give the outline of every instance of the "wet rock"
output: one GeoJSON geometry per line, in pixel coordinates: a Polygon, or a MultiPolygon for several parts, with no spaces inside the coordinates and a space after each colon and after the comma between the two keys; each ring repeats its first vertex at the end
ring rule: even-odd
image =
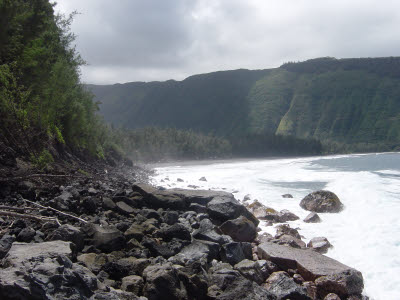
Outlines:
{"type": "Polygon", "coordinates": [[[292,236],[291,235],[283,234],[284,235],[279,235],[279,238],[270,240],[272,242],[276,243],[280,245],[285,245],[296,248],[306,248],[306,244],[302,240],[292,236]]]}
{"type": "Polygon", "coordinates": [[[78,251],[82,250],[84,246],[84,236],[80,229],[71,225],[67,224],[64,224],[56,229],[54,232],[49,235],[48,240],[57,240],[68,241],[73,242],[76,246],[78,251]]]}
{"type": "Polygon", "coordinates": [[[264,288],[273,294],[277,296],[277,299],[285,299],[308,300],[312,300],[307,293],[307,289],[304,287],[295,283],[293,279],[284,271],[280,271],[274,273],[267,279],[265,284],[262,284],[264,288]]]}
{"type": "Polygon", "coordinates": [[[296,238],[301,240],[301,237],[297,229],[292,228],[287,224],[284,224],[276,226],[277,230],[275,237],[279,239],[281,236],[285,235],[289,235],[296,238]]]}
{"type": "Polygon", "coordinates": [[[34,238],[36,234],[36,232],[33,228],[29,227],[25,227],[27,228],[22,229],[17,236],[16,240],[19,242],[23,242],[27,243],[31,242],[34,238]]]}
{"type": "Polygon", "coordinates": [[[299,217],[293,213],[287,210],[281,210],[279,214],[280,216],[280,222],[294,221],[299,219],[299,217]]]}
{"type": "Polygon", "coordinates": [[[179,216],[178,212],[174,211],[166,211],[164,214],[163,218],[165,223],[169,225],[172,225],[178,222],[179,216]]]}
{"type": "Polygon", "coordinates": [[[192,203],[189,205],[189,209],[196,212],[197,213],[207,213],[207,208],[204,206],[196,203],[192,203]]]}
{"type": "Polygon", "coordinates": [[[116,203],[116,210],[120,213],[124,215],[129,215],[135,212],[134,208],[125,203],[126,202],[121,201],[116,203]]]}
{"type": "Polygon", "coordinates": [[[207,182],[207,181],[206,177],[202,176],[204,177],[199,178],[199,181],[202,181],[207,182]]]}
{"type": "Polygon", "coordinates": [[[242,276],[238,271],[234,270],[228,265],[219,263],[218,265],[210,269],[211,274],[210,277],[210,285],[208,291],[208,295],[211,299],[226,300],[253,299],[258,300],[268,299],[271,300],[277,298],[265,289],[257,285],[256,283],[249,280],[242,276]]]}
{"type": "Polygon", "coordinates": [[[343,205],[337,196],[333,193],[329,191],[319,190],[321,191],[316,191],[308,195],[301,200],[300,205],[303,209],[315,212],[339,213],[343,209],[343,205]]]}
{"type": "Polygon", "coordinates": [[[247,243],[233,242],[223,245],[221,249],[221,260],[228,263],[232,265],[234,265],[240,262],[245,259],[252,259],[251,243],[247,243]]]}
{"type": "Polygon", "coordinates": [[[136,295],[140,295],[142,292],[144,285],[144,281],[142,277],[136,275],[133,275],[129,276],[122,278],[121,290],[134,293],[136,295]]]}
{"type": "Polygon", "coordinates": [[[311,212],[303,221],[306,223],[317,223],[321,222],[321,220],[318,214],[313,212],[311,212]]]}
{"type": "Polygon", "coordinates": [[[282,197],[285,198],[292,198],[294,197],[290,194],[283,194],[282,197]]]}
{"type": "Polygon", "coordinates": [[[5,258],[3,257],[7,254],[11,247],[13,242],[14,242],[15,238],[14,237],[7,234],[5,234],[0,240],[0,259],[5,258]]]}
{"type": "Polygon", "coordinates": [[[315,281],[317,288],[317,293],[319,297],[324,298],[327,294],[331,293],[335,293],[342,299],[344,299],[352,295],[361,295],[362,291],[364,287],[362,274],[358,271],[353,269],[349,269],[342,272],[319,277],[315,281]]]}
{"type": "Polygon", "coordinates": [[[165,241],[169,241],[173,239],[171,238],[175,238],[183,240],[191,240],[191,235],[189,231],[186,227],[181,224],[178,223],[170,226],[166,226],[162,228],[157,232],[157,236],[162,238],[165,241]]]}
{"type": "Polygon", "coordinates": [[[171,209],[177,209],[182,210],[186,208],[187,204],[185,200],[180,195],[176,194],[174,190],[159,190],[149,185],[145,184],[137,184],[132,187],[132,191],[140,193],[147,207],[156,209],[160,208],[171,209]]]}
{"type": "Polygon", "coordinates": [[[284,270],[293,269],[297,269],[299,274],[307,281],[315,281],[318,287],[317,280],[319,283],[318,292],[324,296],[330,292],[334,292],[339,295],[347,291],[348,295],[353,294],[361,294],[363,287],[363,281],[362,274],[358,271],[347,266],[335,260],[308,249],[297,249],[285,246],[278,245],[270,242],[266,242],[258,246],[258,254],[260,258],[272,261],[284,270]]]}
{"type": "Polygon", "coordinates": [[[225,234],[231,236],[234,241],[241,242],[253,242],[257,235],[257,231],[256,227],[253,222],[252,222],[245,217],[241,216],[233,220],[229,220],[225,222],[220,226],[220,230],[225,234]]]}
{"type": "Polygon", "coordinates": [[[307,281],[302,284],[305,288],[306,288],[308,296],[312,299],[318,299],[317,296],[317,288],[314,282],[312,281],[307,281]]]}
{"type": "Polygon", "coordinates": [[[269,267],[266,260],[262,260],[254,261],[247,259],[245,259],[240,262],[234,266],[234,269],[238,271],[246,278],[250,280],[255,282],[260,285],[270,276],[269,267]]]}
{"type": "Polygon", "coordinates": [[[341,300],[339,296],[333,293],[329,293],[331,294],[326,295],[324,299],[325,300],[341,300]]]}
{"type": "Polygon", "coordinates": [[[169,263],[161,265],[161,264],[152,265],[146,268],[143,273],[146,283],[144,286],[143,291],[144,296],[150,300],[167,299],[187,299],[188,295],[185,286],[181,282],[179,278],[179,271],[175,268],[169,263]]]}
{"type": "Polygon", "coordinates": [[[172,250],[165,244],[160,243],[156,240],[145,236],[142,240],[141,244],[150,251],[150,253],[152,257],[156,257],[161,256],[165,258],[169,258],[175,254],[173,250],[172,250]]]}
{"type": "Polygon", "coordinates": [[[180,178],[177,178],[177,182],[184,182],[184,180],[180,178]]]}
{"type": "Polygon", "coordinates": [[[314,237],[316,238],[312,238],[307,245],[308,248],[311,248],[316,251],[322,254],[327,253],[329,248],[333,247],[332,246],[328,240],[324,237],[314,237]]]}
{"type": "Polygon", "coordinates": [[[85,229],[86,233],[91,239],[92,244],[97,248],[105,253],[109,253],[113,251],[118,251],[124,248],[126,244],[126,240],[124,236],[116,227],[112,226],[101,226],[93,224],[89,224],[85,229]]]}
{"type": "Polygon", "coordinates": [[[113,200],[107,197],[104,197],[102,201],[102,205],[104,209],[109,210],[114,210],[116,207],[116,205],[113,200]]]}
{"type": "Polygon", "coordinates": [[[91,271],[96,274],[100,271],[103,266],[109,261],[108,256],[104,254],[88,253],[86,254],[82,254],[77,257],[77,261],[82,263],[83,264],[91,271]]]}
{"type": "Polygon", "coordinates": [[[192,236],[196,239],[200,240],[204,240],[214,242],[220,244],[220,245],[228,243],[233,241],[231,237],[226,235],[222,235],[216,232],[212,223],[209,219],[204,219],[202,220],[201,220],[199,225],[199,229],[196,229],[192,234],[192,236]]]}
{"type": "Polygon", "coordinates": [[[64,298],[73,299],[82,299],[89,298],[98,288],[98,281],[94,274],[87,269],[71,262],[72,254],[69,242],[57,241],[50,242],[25,244],[26,243],[14,243],[7,256],[4,267],[0,273],[0,299],[60,299],[64,298]]]}
{"type": "Polygon", "coordinates": [[[254,226],[258,226],[259,222],[257,218],[253,215],[242,205],[232,196],[227,197],[223,197],[217,196],[212,199],[207,205],[207,211],[211,218],[220,221],[221,223],[230,220],[238,218],[240,216],[244,216],[254,224],[254,226]]]}
{"type": "Polygon", "coordinates": [[[266,206],[260,203],[259,201],[255,200],[255,201],[247,206],[250,212],[254,214],[258,219],[269,221],[276,223],[282,223],[284,222],[298,220],[299,218],[298,216],[287,210],[283,210],[279,212],[272,208],[266,206]]]}
{"type": "Polygon", "coordinates": [[[219,244],[207,241],[192,240],[192,243],[185,247],[175,256],[170,258],[169,260],[177,264],[186,265],[191,264],[197,261],[204,259],[209,262],[219,257],[219,244]]]}

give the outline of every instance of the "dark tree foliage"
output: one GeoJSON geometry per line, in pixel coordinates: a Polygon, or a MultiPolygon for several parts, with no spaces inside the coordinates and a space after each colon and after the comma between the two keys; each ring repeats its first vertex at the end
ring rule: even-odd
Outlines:
{"type": "Polygon", "coordinates": [[[314,155],[322,153],[322,145],[317,139],[303,139],[290,136],[284,136],[267,133],[255,133],[229,138],[232,146],[232,152],[234,156],[250,157],[255,156],[262,157],[274,155],[274,156],[301,155],[314,155]]]}
{"type": "Polygon", "coordinates": [[[291,62],[284,64],[280,67],[292,72],[307,73],[312,73],[316,74],[330,71],[345,70],[354,70],[365,71],[376,74],[380,76],[385,76],[397,78],[400,78],[400,57],[365,58],[358,58],[338,59],[331,57],[323,57],[295,63],[291,62]]]}
{"type": "Polygon", "coordinates": [[[92,95],[80,84],[79,67],[84,63],[73,46],[74,36],[68,29],[73,17],[66,18],[54,14],[53,5],[47,0],[0,0],[0,115],[1,119],[0,130],[2,140],[23,152],[30,152],[52,140],[62,144],[67,144],[78,149],[87,149],[92,153],[102,156],[101,139],[103,126],[96,115],[97,104],[93,102],[92,95]]]}
{"type": "Polygon", "coordinates": [[[172,160],[188,160],[207,159],[229,157],[231,154],[231,146],[228,140],[210,135],[206,135],[195,132],[191,130],[182,130],[171,128],[146,127],[145,128],[133,130],[129,129],[113,129],[113,136],[116,144],[121,146],[125,153],[134,160],[139,161],[150,162],[172,160]]]}

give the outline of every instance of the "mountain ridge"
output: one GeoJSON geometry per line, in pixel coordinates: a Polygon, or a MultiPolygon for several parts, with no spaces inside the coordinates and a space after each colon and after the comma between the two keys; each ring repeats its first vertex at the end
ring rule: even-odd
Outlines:
{"type": "Polygon", "coordinates": [[[397,149],[400,143],[400,57],[345,59],[325,57],[294,63],[286,63],[278,68],[259,70],[242,69],[193,75],[181,81],[172,80],[160,82],[136,82],[114,85],[86,85],[101,103],[100,110],[106,120],[118,126],[137,128],[152,126],[194,130],[206,134],[210,133],[222,136],[231,136],[255,133],[272,133],[282,135],[291,135],[302,138],[315,138],[327,143],[344,145],[352,151],[385,150],[397,149]]]}

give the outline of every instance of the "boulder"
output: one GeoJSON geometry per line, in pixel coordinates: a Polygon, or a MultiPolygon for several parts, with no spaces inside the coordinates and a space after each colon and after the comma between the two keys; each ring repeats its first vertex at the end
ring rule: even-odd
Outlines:
{"type": "Polygon", "coordinates": [[[77,250],[80,251],[83,249],[84,245],[84,236],[80,229],[71,225],[67,224],[64,224],[56,229],[54,232],[49,235],[48,239],[51,240],[57,240],[68,241],[72,242],[77,246],[77,250]]]}
{"type": "Polygon", "coordinates": [[[104,265],[109,261],[108,257],[106,254],[86,253],[87,254],[82,254],[77,257],[77,261],[84,264],[86,267],[94,273],[97,274],[103,266],[104,265]]]}
{"type": "Polygon", "coordinates": [[[276,226],[277,230],[275,237],[275,238],[279,238],[284,235],[289,235],[296,238],[301,240],[301,237],[297,229],[292,228],[287,224],[284,224],[276,226]]]}
{"type": "Polygon", "coordinates": [[[142,277],[136,275],[133,275],[129,276],[122,278],[121,290],[134,293],[136,295],[140,295],[142,292],[144,285],[144,281],[142,277]]]}
{"type": "Polygon", "coordinates": [[[252,259],[252,251],[251,244],[249,243],[231,242],[233,243],[228,243],[223,245],[221,251],[221,260],[228,263],[232,265],[234,265],[240,262],[245,259],[252,259]]]}
{"type": "Polygon", "coordinates": [[[363,288],[364,288],[362,275],[358,270],[350,269],[342,272],[319,277],[315,281],[317,288],[317,293],[319,297],[323,299],[327,295],[330,293],[334,293],[338,295],[341,299],[345,299],[352,295],[361,295],[363,288]]]}
{"type": "Polygon", "coordinates": [[[102,226],[94,224],[88,224],[84,229],[86,233],[91,239],[91,243],[97,248],[105,253],[109,253],[113,251],[118,251],[124,248],[126,244],[126,240],[124,236],[116,227],[112,226],[102,226]]]}
{"type": "Polygon", "coordinates": [[[209,262],[219,257],[219,244],[207,241],[192,240],[192,243],[183,248],[178,254],[170,258],[169,260],[177,264],[185,265],[186,264],[190,264],[197,261],[204,259],[209,262]]]}
{"type": "Polygon", "coordinates": [[[26,243],[14,243],[7,255],[3,263],[3,268],[0,274],[0,299],[86,299],[93,295],[94,291],[98,289],[98,282],[96,276],[86,268],[77,264],[73,264],[70,260],[73,256],[71,249],[71,243],[62,241],[53,241],[49,242],[24,244],[26,243]]]}
{"type": "Polygon", "coordinates": [[[244,277],[237,271],[232,269],[229,265],[219,263],[210,269],[210,281],[208,291],[209,299],[226,300],[239,300],[243,299],[262,300],[276,300],[276,297],[265,289],[261,287],[254,282],[249,280],[244,277]]]}
{"type": "Polygon", "coordinates": [[[269,276],[264,285],[262,286],[271,293],[277,296],[277,299],[282,299],[305,300],[313,300],[308,296],[306,288],[296,283],[289,275],[289,274],[283,271],[278,271],[280,272],[275,272],[269,276]]]}
{"type": "Polygon", "coordinates": [[[263,260],[254,261],[247,259],[245,259],[240,262],[234,266],[234,269],[238,271],[246,278],[250,280],[255,282],[260,285],[270,276],[269,267],[267,261],[263,260]]]}
{"type": "Polygon", "coordinates": [[[120,201],[116,203],[116,211],[120,213],[121,214],[125,215],[129,215],[135,212],[134,208],[130,206],[124,202],[122,201],[120,201]]]}
{"type": "Polygon", "coordinates": [[[285,198],[292,198],[294,197],[290,194],[283,194],[282,197],[285,198]]]}
{"type": "Polygon", "coordinates": [[[282,210],[279,212],[272,208],[266,206],[262,204],[257,200],[255,200],[255,201],[247,206],[247,207],[252,214],[259,219],[273,222],[274,223],[281,223],[289,221],[294,221],[299,219],[299,217],[293,213],[287,210],[282,210]]]}
{"type": "Polygon", "coordinates": [[[169,299],[177,299],[182,300],[188,298],[188,294],[186,288],[181,282],[179,278],[179,272],[170,262],[165,264],[158,264],[152,265],[146,268],[143,272],[143,276],[145,279],[146,284],[144,285],[143,292],[144,296],[148,298],[148,300],[169,299]]]}
{"type": "Polygon", "coordinates": [[[189,231],[184,225],[178,223],[173,225],[169,226],[168,225],[163,227],[157,232],[157,236],[162,238],[165,241],[171,241],[173,237],[178,239],[185,240],[191,240],[191,235],[189,231]]]}
{"type": "Polygon", "coordinates": [[[5,258],[3,257],[7,254],[11,247],[13,242],[14,242],[15,238],[14,237],[7,234],[5,234],[0,240],[0,259],[5,258]]]}
{"type": "Polygon", "coordinates": [[[179,216],[178,212],[174,211],[166,211],[163,216],[164,222],[169,225],[172,225],[178,222],[179,216]]]}
{"type": "Polygon", "coordinates": [[[284,235],[280,235],[279,238],[271,240],[269,241],[276,243],[280,245],[285,245],[296,248],[306,248],[306,244],[302,240],[287,234],[282,234],[284,235]]]}
{"type": "Polygon", "coordinates": [[[149,208],[155,208],[153,209],[164,208],[177,209],[184,210],[187,205],[184,198],[177,194],[172,190],[160,190],[152,186],[145,184],[140,183],[140,184],[133,185],[132,190],[139,193],[143,198],[144,205],[149,208]]]}
{"type": "Polygon", "coordinates": [[[23,242],[27,243],[31,242],[34,238],[36,234],[36,232],[33,228],[29,227],[25,227],[27,228],[22,229],[17,236],[16,240],[19,242],[23,242]]]}
{"type": "Polygon", "coordinates": [[[308,195],[301,200],[300,205],[303,209],[308,210],[313,212],[332,213],[338,213],[343,209],[343,205],[337,196],[332,192],[323,190],[319,190],[312,193],[308,195]]]}
{"type": "Polygon", "coordinates": [[[233,220],[229,220],[225,222],[220,226],[220,230],[225,234],[231,236],[234,241],[239,242],[253,242],[257,235],[257,231],[256,227],[253,222],[252,222],[245,217],[241,216],[233,220]]]}
{"type": "Polygon", "coordinates": [[[321,220],[318,214],[314,212],[311,212],[303,221],[306,223],[317,223],[321,222],[321,220]]]}
{"type": "Polygon", "coordinates": [[[243,216],[250,220],[257,227],[260,221],[253,215],[241,204],[233,196],[225,197],[217,196],[212,199],[207,205],[207,211],[211,218],[218,221],[222,223],[226,221],[238,218],[239,216],[243,216]]]}
{"type": "Polygon", "coordinates": [[[207,182],[207,181],[206,177],[202,176],[204,177],[199,178],[199,181],[202,181],[207,182]]]}
{"type": "Polygon", "coordinates": [[[363,287],[363,278],[360,272],[341,263],[335,260],[308,249],[297,249],[285,246],[278,245],[270,242],[266,242],[258,246],[258,254],[260,258],[272,261],[278,265],[282,270],[297,269],[299,274],[307,281],[314,281],[317,285],[319,293],[324,296],[331,292],[342,295],[361,294],[363,287]]]}
{"type": "Polygon", "coordinates": [[[307,247],[312,249],[322,254],[324,254],[328,252],[328,249],[332,247],[332,246],[328,240],[324,237],[314,237],[308,242],[307,247]]]}
{"type": "Polygon", "coordinates": [[[148,237],[144,236],[140,244],[149,250],[152,257],[156,257],[161,256],[165,258],[168,258],[174,255],[176,253],[171,249],[169,248],[167,244],[163,243],[161,243],[158,241],[148,237]]]}
{"type": "Polygon", "coordinates": [[[324,299],[325,300],[341,300],[339,296],[333,293],[329,293],[331,294],[326,295],[324,299]]]}
{"type": "Polygon", "coordinates": [[[214,228],[214,226],[210,220],[208,219],[202,219],[199,224],[199,228],[195,230],[192,234],[193,238],[200,240],[204,240],[209,241],[220,244],[220,245],[228,243],[233,241],[231,237],[227,235],[222,235],[218,233],[217,232],[214,228]]]}

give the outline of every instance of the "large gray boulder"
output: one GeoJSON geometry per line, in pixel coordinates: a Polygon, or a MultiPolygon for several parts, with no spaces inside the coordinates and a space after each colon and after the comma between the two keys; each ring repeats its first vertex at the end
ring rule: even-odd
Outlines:
{"type": "Polygon", "coordinates": [[[214,259],[218,258],[220,246],[216,243],[207,241],[193,240],[192,243],[183,248],[178,254],[168,259],[176,264],[184,265],[203,260],[210,262],[214,259]]]}
{"type": "Polygon", "coordinates": [[[305,280],[319,282],[318,291],[328,294],[329,292],[340,293],[347,296],[355,294],[361,294],[364,287],[362,273],[335,260],[308,249],[299,249],[278,245],[270,242],[266,242],[258,246],[258,254],[260,258],[272,261],[278,265],[282,270],[297,269],[299,273],[305,280]],[[329,287],[335,287],[333,290],[329,287]]]}
{"type": "Polygon", "coordinates": [[[228,220],[236,219],[240,216],[243,216],[250,220],[257,227],[260,221],[250,212],[237,200],[232,196],[227,197],[225,196],[217,196],[212,199],[207,205],[207,211],[210,217],[214,220],[216,220],[222,223],[228,220]]]}
{"type": "Polygon", "coordinates": [[[337,213],[341,211],[344,207],[337,195],[332,192],[323,190],[319,190],[309,194],[301,200],[300,205],[303,209],[314,212],[329,213],[337,213]]]}
{"type": "Polygon", "coordinates": [[[109,253],[113,251],[118,251],[124,248],[126,244],[126,240],[124,236],[121,231],[119,231],[116,227],[112,226],[102,226],[95,224],[88,224],[83,230],[90,239],[92,244],[97,248],[105,253],[109,253]]]}
{"type": "Polygon", "coordinates": [[[323,237],[314,237],[308,242],[307,247],[312,249],[322,254],[324,254],[328,252],[328,249],[332,247],[331,243],[329,242],[327,238],[323,237]]]}
{"type": "Polygon", "coordinates": [[[308,296],[306,288],[296,283],[289,275],[289,274],[283,271],[278,271],[280,272],[275,272],[268,278],[263,286],[268,291],[277,296],[277,299],[283,299],[304,300],[313,300],[308,296]]]}
{"type": "Polygon", "coordinates": [[[0,299],[88,299],[98,288],[98,282],[96,276],[86,268],[77,264],[73,264],[71,260],[73,256],[71,249],[71,243],[62,241],[53,241],[49,242],[24,244],[26,243],[14,243],[2,263],[2,269],[0,273],[0,299]]]}
{"type": "Polygon", "coordinates": [[[252,222],[243,216],[239,216],[239,217],[233,220],[229,220],[225,222],[220,226],[220,230],[225,234],[230,236],[234,241],[239,242],[253,242],[257,235],[257,229],[253,222],[252,222]]]}

